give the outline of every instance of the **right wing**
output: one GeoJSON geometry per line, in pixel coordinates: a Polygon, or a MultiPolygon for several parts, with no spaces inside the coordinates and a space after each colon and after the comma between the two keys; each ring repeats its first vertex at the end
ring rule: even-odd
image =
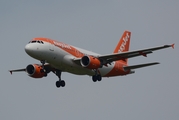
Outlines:
{"type": "MultiPolygon", "coordinates": [[[[166,45],[152,48],[144,49],[140,50],[132,51],[117,53],[116,53],[105,55],[93,56],[95,57],[99,59],[101,62],[102,60],[102,64],[104,65],[109,64],[114,61],[121,60],[123,60],[134,57],[141,56],[141,55],[147,57],[147,54],[153,53],[153,51],[154,51],[170,47],[174,48],[174,44],[170,45],[166,45]]],[[[76,58],[72,60],[76,63],[76,64],[81,65],[80,62],[81,58],[76,58]]],[[[94,55],[90,55],[92,56],[94,55]]]]}
{"type": "Polygon", "coordinates": [[[141,55],[146,57],[148,53],[149,54],[154,52],[152,51],[154,51],[170,47],[174,48],[174,44],[170,45],[166,45],[152,48],[139,50],[126,52],[119,53],[115,53],[107,55],[97,56],[97,58],[103,61],[104,61],[103,64],[107,64],[112,62],[114,61],[121,60],[125,60],[125,59],[134,57],[141,56],[141,55]]]}

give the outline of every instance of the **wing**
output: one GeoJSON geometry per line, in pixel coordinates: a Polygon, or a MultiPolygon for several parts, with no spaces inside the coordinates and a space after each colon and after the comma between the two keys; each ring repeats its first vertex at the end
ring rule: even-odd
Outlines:
{"type": "Polygon", "coordinates": [[[9,71],[12,75],[12,72],[17,72],[26,71],[25,67],[24,69],[19,69],[13,70],[9,70],[9,71]]]}
{"type": "MultiPolygon", "coordinates": [[[[114,61],[120,60],[124,60],[130,58],[139,56],[143,56],[147,57],[147,54],[153,53],[153,51],[154,51],[170,47],[174,48],[174,44],[170,45],[167,45],[156,47],[145,49],[140,50],[132,51],[117,53],[110,54],[106,55],[100,55],[98,56],[90,55],[95,57],[97,58],[101,61],[103,65],[108,64],[109,64],[114,61]]],[[[76,64],[81,65],[80,62],[81,58],[76,58],[72,60],[76,63],[76,64]]]]}
{"type": "Polygon", "coordinates": [[[129,58],[140,56],[142,55],[143,56],[147,57],[147,54],[153,53],[153,51],[154,51],[170,47],[174,48],[174,44],[170,45],[166,45],[152,48],[139,50],[126,52],[118,53],[117,53],[106,55],[99,56],[98,58],[103,61],[103,64],[111,63],[111,62],[119,60],[123,60],[129,58]]]}
{"type": "MultiPolygon", "coordinates": [[[[53,73],[54,70],[55,69],[48,64],[45,64],[44,67],[44,69],[48,72],[52,71],[53,73]]],[[[14,72],[26,72],[26,68],[21,69],[10,70],[8,71],[12,74],[14,72]]],[[[41,66],[40,64],[39,66],[41,66]]]]}

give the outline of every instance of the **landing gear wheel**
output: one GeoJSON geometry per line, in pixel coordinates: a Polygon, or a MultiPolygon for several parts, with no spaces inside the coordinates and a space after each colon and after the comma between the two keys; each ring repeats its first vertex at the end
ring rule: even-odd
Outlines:
{"type": "Polygon", "coordinates": [[[93,82],[99,81],[103,80],[102,79],[101,75],[93,75],[92,78],[93,82]]]}
{"type": "Polygon", "coordinates": [[[56,87],[59,88],[61,86],[60,81],[56,81],[56,87]]]}
{"type": "Polygon", "coordinates": [[[93,82],[96,82],[97,81],[97,77],[98,76],[94,75],[92,77],[93,82]]]}
{"type": "Polygon", "coordinates": [[[61,80],[63,81],[60,81],[61,86],[64,87],[65,87],[65,81],[61,80]]]}
{"type": "Polygon", "coordinates": [[[61,80],[62,81],[56,81],[56,86],[57,88],[61,87],[65,87],[65,81],[61,80]]]}
{"type": "Polygon", "coordinates": [[[98,82],[99,81],[103,80],[102,79],[101,75],[97,75],[98,82]]]}
{"type": "Polygon", "coordinates": [[[60,70],[56,70],[55,73],[58,77],[59,79],[60,80],[56,81],[56,86],[57,88],[61,87],[65,87],[65,85],[66,85],[64,80],[61,80],[61,71],[60,70]]]}

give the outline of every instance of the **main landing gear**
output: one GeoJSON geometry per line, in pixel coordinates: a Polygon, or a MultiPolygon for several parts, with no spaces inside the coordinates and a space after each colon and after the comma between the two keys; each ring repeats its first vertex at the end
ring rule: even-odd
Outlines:
{"type": "Polygon", "coordinates": [[[57,88],[61,87],[65,87],[65,81],[63,80],[61,80],[61,71],[60,70],[56,70],[56,75],[58,76],[59,80],[60,81],[56,81],[56,86],[57,88]]]}
{"type": "Polygon", "coordinates": [[[97,70],[95,70],[95,75],[92,76],[93,83],[94,82],[103,80],[102,79],[102,78],[100,74],[99,75],[97,70]]]}
{"type": "Polygon", "coordinates": [[[41,60],[42,65],[42,69],[39,71],[46,74],[44,75],[46,78],[48,72],[49,73],[51,71],[58,76],[59,80],[57,81],[56,82],[56,86],[57,88],[61,87],[65,87],[65,81],[63,80],[61,80],[61,71],[56,69],[56,70],[49,69],[46,65],[45,67],[45,63],[46,61],[45,60],[41,60]]]}

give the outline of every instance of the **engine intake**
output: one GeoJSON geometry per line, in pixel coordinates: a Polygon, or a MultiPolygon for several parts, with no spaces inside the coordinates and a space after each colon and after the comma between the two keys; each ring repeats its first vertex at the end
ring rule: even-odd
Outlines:
{"type": "Polygon", "coordinates": [[[92,56],[83,56],[80,62],[82,66],[90,69],[97,69],[101,67],[101,63],[99,59],[92,56]]]}
{"type": "Polygon", "coordinates": [[[41,78],[45,76],[45,73],[43,72],[42,71],[43,68],[41,68],[43,67],[37,64],[31,64],[26,67],[26,71],[30,77],[37,78],[41,78]]]}

